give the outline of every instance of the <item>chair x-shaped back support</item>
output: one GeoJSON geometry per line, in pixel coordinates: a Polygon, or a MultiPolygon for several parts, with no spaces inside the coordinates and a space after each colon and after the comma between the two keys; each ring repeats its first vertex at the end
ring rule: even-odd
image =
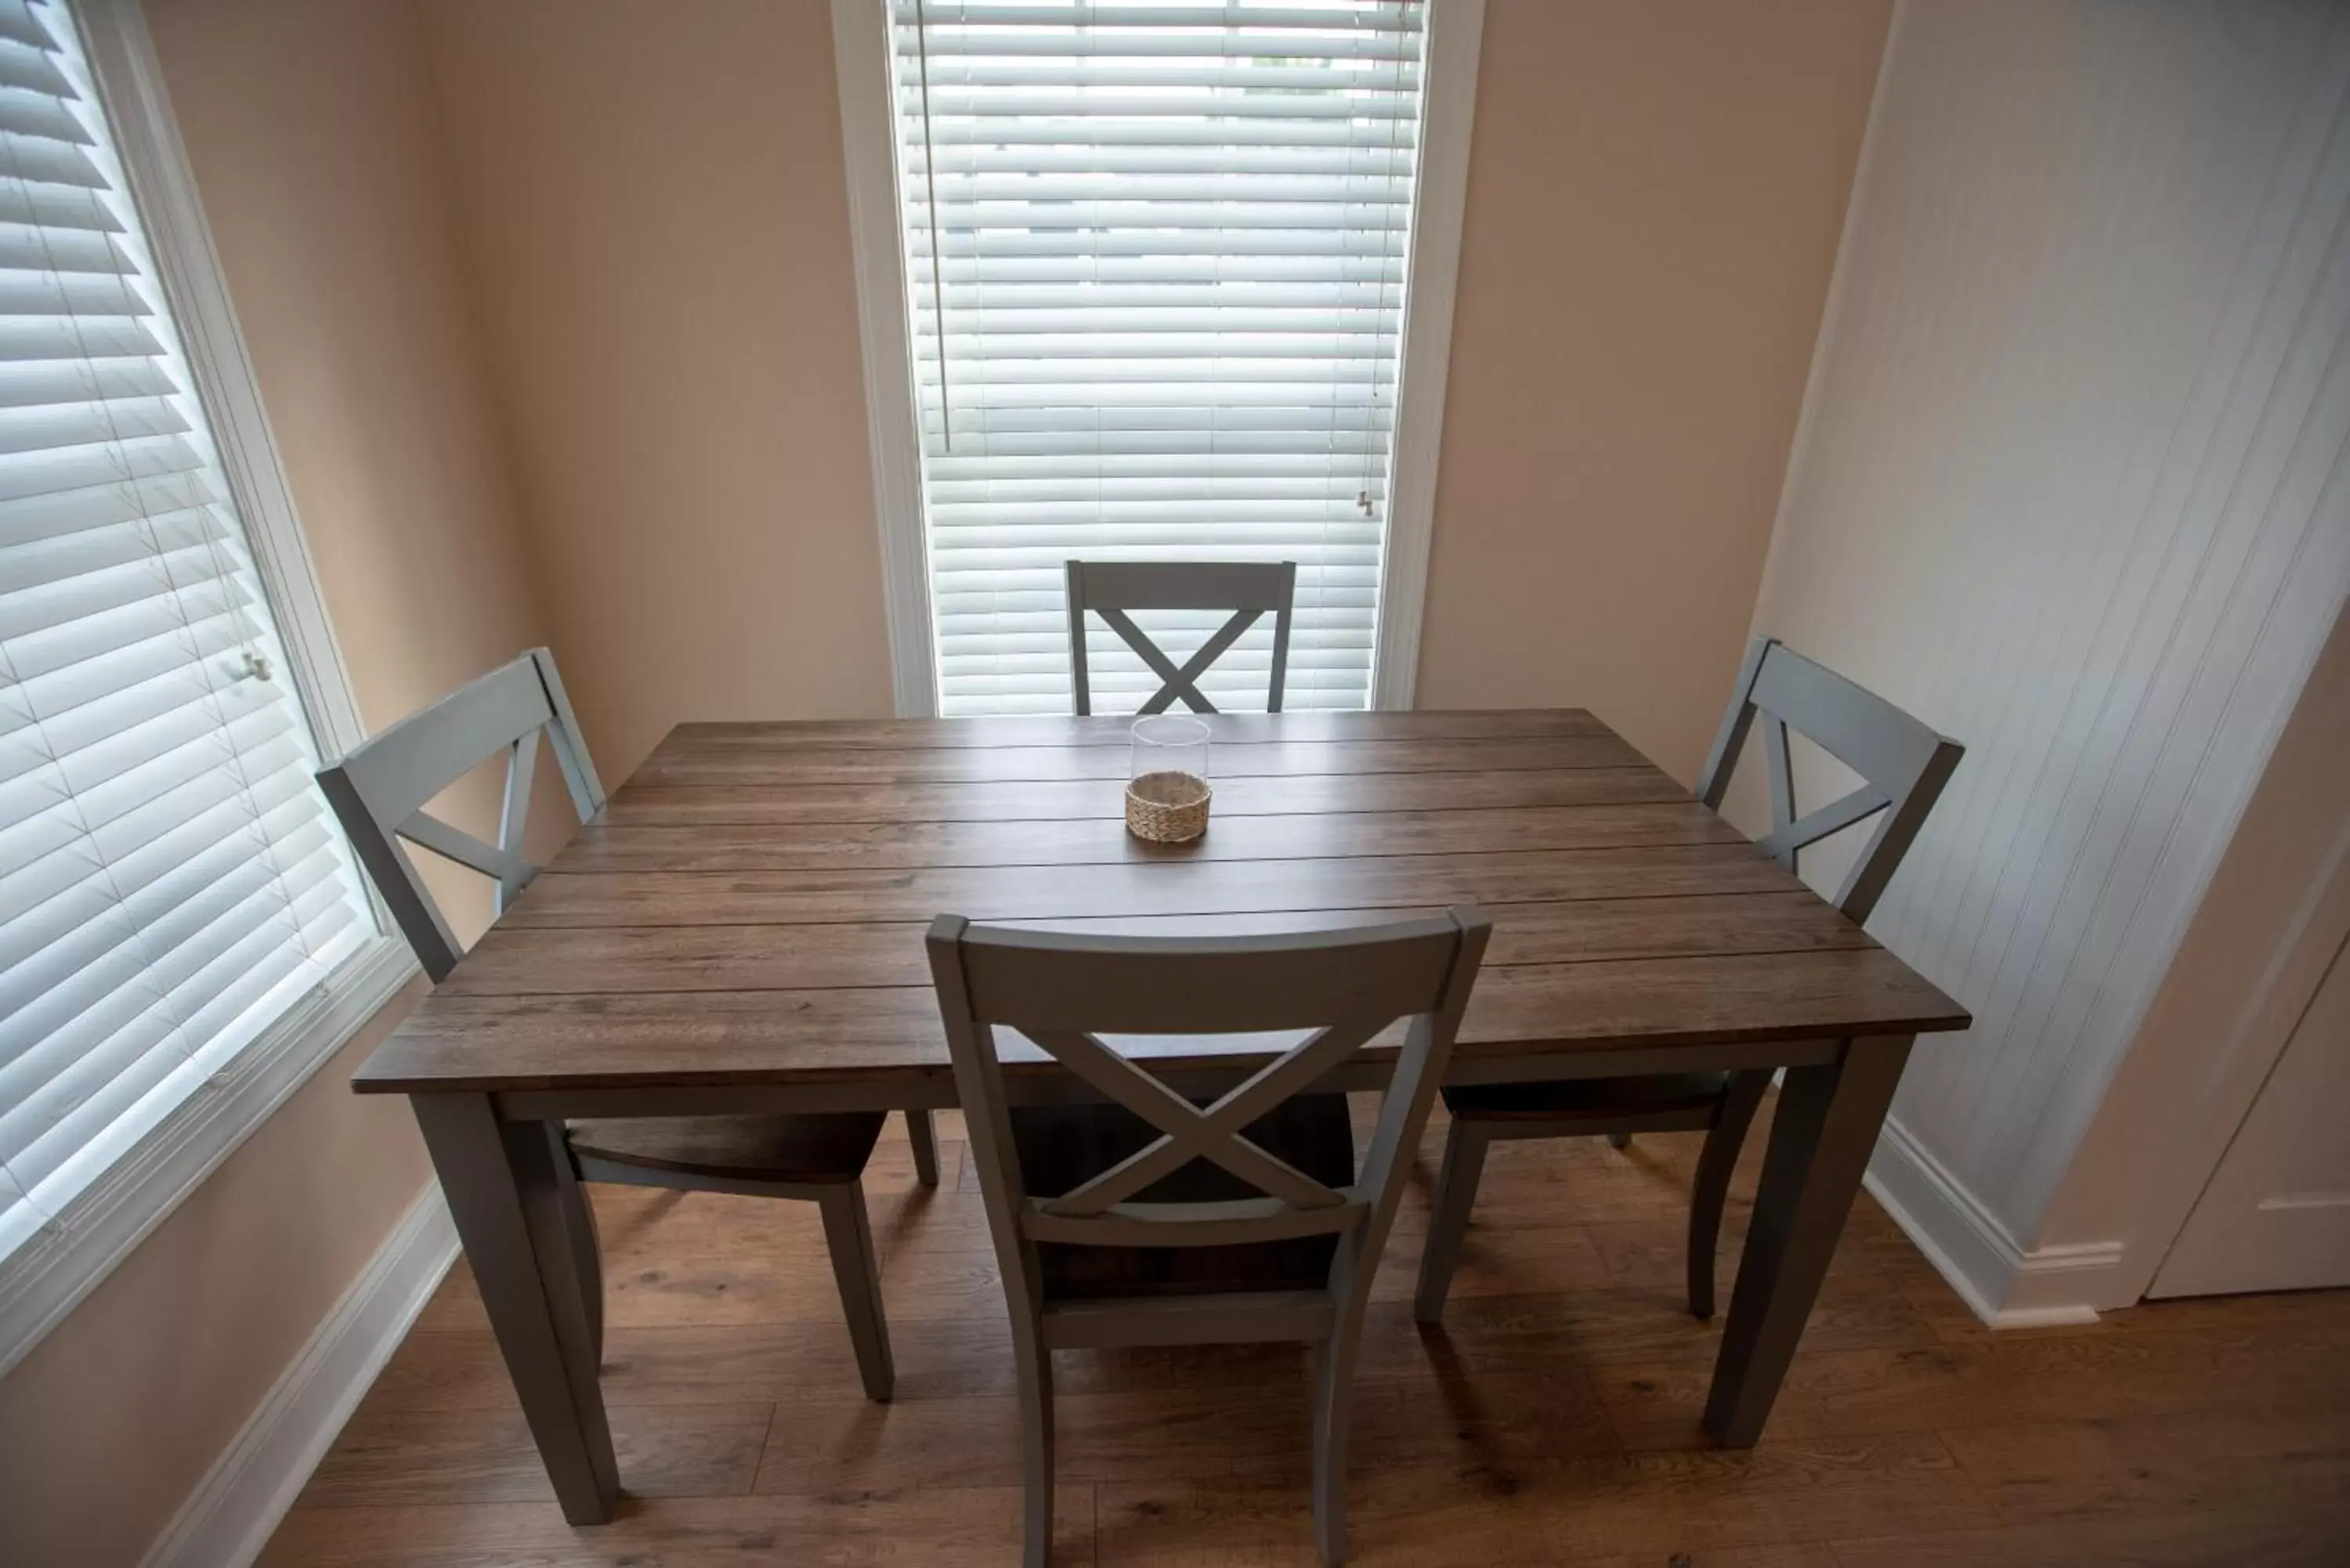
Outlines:
{"type": "Polygon", "coordinates": [[[1836,906],[1856,922],[1866,922],[1963,754],[1963,747],[1892,704],[1768,637],[1755,639],[1741,669],[1732,701],[1700,776],[1697,794],[1707,807],[1721,808],[1739,754],[1758,716],[1762,721],[1773,826],[1756,846],[1793,870],[1799,850],[1874,816],[1882,816],[1836,894],[1836,906]],[[1861,785],[1829,805],[1797,817],[1788,738],[1790,727],[1807,737],[1863,778],[1861,785]]]}
{"type": "Polygon", "coordinates": [[[1357,1231],[1387,1199],[1414,1115],[1424,1116],[1486,938],[1482,918],[1458,911],[1439,919],[1328,932],[1216,940],[1104,938],[974,927],[958,917],[940,916],[929,939],[934,970],[986,1187],[1016,1199],[1001,1217],[1024,1241],[1117,1246],[1218,1246],[1357,1231]],[[1015,1029],[1094,1090],[1158,1129],[1156,1140],[1063,1194],[1028,1197],[1004,1154],[1009,1131],[995,1125],[1005,1101],[993,1029],[999,1021],[1015,1029]],[[1244,1137],[1244,1129],[1347,1061],[1394,1022],[1410,1021],[1381,1119],[1356,1183],[1334,1189],[1244,1137]],[[1201,1107],[1101,1038],[1103,1034],[1181,1035],[1309,1029],[1310,1033],[1211,1104],[1201,1107]],[[1262,1196],[1212,1202],[1140,1202],[1134,1198],[1196,1159],[1206,1159],[1256,1189],[1262,1196]]]}
{"type": "Polygon", "coordinates": [[[1196,713],[1217,711],[1197,685],[1198,679],[1269,610],[1276,617],[1267,711],[1281,711],[1295,597],[1295,563],[1089,562],[1066,562],[1067,600],[1075,711],[1082,716],[1092,712],[1085,617],[1090,609],[1135,651],[1163,684],[1137,711],[1145,715],[1162,712],[1179,699],[1196,713]],[[1232,616],[1180,668],[1128,616],[1130,610],[1232,610],[1232,616]]]}
{"type": "Polygon", "coordinates": [[[529,884],[540,869],[522,853],[539,738],[544,732],[583,824],[601,809],[605,798],[548,649],[535,649],[370,738],[317,777],[361,861],[430,977],[437,983],[452,971],[463,951],[401,843],[412,843],[494,879],[499,913],[529,884]],[[504,751],[507,758],[497,842],[490,844],[424,811],[424,805],[481,763],[504,751]]]}
{"type": "Polygon", "coordinates": [[[1167,1239],[1192,1244],[1276,1240],[1347,1231],[1359,1221],[1367,1207],[1364,1186],[1376,1189],[1378,1172],[1367,1172],[1366,1181],[1339,1190],[1311,1178],[1243,1135],[1243,1130],[1340,1064],[1383,1028],[1382,1021],[1322,1028],[1202,1110],[1087,1032],[1045,1029],[1030,1037],[1095,1089],[1159,1129],[1158,1140],[1058,1198],[1028,1199],[1021,1220],[1029,1236],[1042,1241],[1131,1245],[1138,1238],[1137,1223],[1183,1227],[1167,1239]],[[1259,1190],[1263,1197],[1214,1203],[1148,1204],[1128,1199],[1196,1158],[1206,1158],[1259,1190]]]}

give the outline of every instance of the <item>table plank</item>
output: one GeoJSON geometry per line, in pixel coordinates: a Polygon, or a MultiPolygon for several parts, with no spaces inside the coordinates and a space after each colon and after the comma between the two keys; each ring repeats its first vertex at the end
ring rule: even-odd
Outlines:
{"type": "MultiPolygon", "coordinates": [[[[1134,718],[1124,715],[1035,715],[984,718],[691,722],[674,726],[662,745],[680,751],[741,747],[764,752],[837,746],[918,749],[1017,745],[1128,745],[1134,718]]],[[[1333,711],[1297,711],[1278,714],[1222,712],[1208,716],[1217,743],[1384,739],[1493,739],[1614,734],[1604,722],[1582,709],[1333,711]]]]}
{"type": "Polygon", "coordinates": [[[1746,840],[1716,815],[1695,802],[1416,813],[1323,813],[1237,817],[1212,823],[1204,837],[1181,846],[1156,844],[1133,836],[1117,816],[1042,821],[666,826],[596,824],[583,829],[549,869],[557,874],[630,871],[710,872],[852,867],[904,868],[1095,864],[1140,864],[1622,847],[1653,845],[1742,844],[1746,840]]]}
{"type": "Polygon", "coordinates": [[[1744,843],[1340,858],[1170,861],[1092,865],[676,873],[543,875],[502,919],[504,928],[644,925],[813,924],[927,919],[943,911],[987,920],[1256,912],[1478,903],[1490,906],[1695,894],[1794,891],[1802,884],[1744,843]]]}
{"type": "MultiPolygon", "coordinates": [[[[856,784],[800,784],[785,792],[765,784],[666,785],[633,779],[612,795],[599,820],[607,827],[943,822],[994,822],[1123,816],[1123,787],[1113,780],[889,782],[856,784]]],[[[1213,812],[1218,820],[1253,815],[1546,807],[1689,801],[1690,793],[1655,766],[1645,763],[1631,766],[1582,769],[1218,777],[1213,812]]]]}
{"type": "MultiPolygon", "coordinates": [[[[441,990],[444,995],[619,995],[654,991],[741,991],[926,985],[931,978],[923,941],[928,921],[806,925],[630,926],[582,929],[502,927],[487,935],[441,990]]],[[[1484,968],[1616,959],[1791,952],[1873,946],[1860,928],[1806,892],[1779,892],[1510,906],[1497,912],[1484,968]]],[[[1185,917],[1153,916],[1024,923],[1118,934],[1227,935],[1362,925],[1440,913],[1438,905],[1185,917]]]]}
{"type": "MultiPolygon", "coordinates": [[[[894,749],[847,746],[774,748],[747,746],[725,748],[665,746],[648,758],[633,776],[651,785],[748,785],[784,791],[811,785],[924,782],[1125,780],[1131,765],[1128,750],[1118,746],[986,746],[894,749]]],[[[1212,753],[1210,766],[1215,779],[1273,775],[1627,767],[1648,762],[1637,750],[1612,733],[1535,739],[1413,739],[1321,742],[1276,741],[1224,747],[1212,753]]]]}
{"type": "MultiPolygon", "coordinates": [[[[927,986],[769,992],[675,992],[622,996],[432,997],[355,1075],[354,1087],[370,1093],[866,1084],[945,1076],[950,1071],[934,996],[927,986]]],[[[1502,967],[1481,978],[1458,1036],[1460,1053],[1484,1056],[1703,1044],[1761,1043],[1963,1028],[1966,1013],[1887,951],[1876,948],[1502,967]]],[[[1263,1048],[1221,1049],[1211,1040],[1148,1054],[1168,1068],[1253,1061],[1263,1048]]],[[[1373,1061],[1394,1050],[1393,1033],[1366,1050],[1373,1061]]],[[[1013,1063],[1012,1071],[1063,1071],[1053,1064],[1013,1063]]]]}

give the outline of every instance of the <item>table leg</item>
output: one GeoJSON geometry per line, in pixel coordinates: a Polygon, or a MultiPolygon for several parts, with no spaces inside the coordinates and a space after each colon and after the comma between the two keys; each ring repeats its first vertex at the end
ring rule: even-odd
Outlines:
{"type": "Polygon", "coordinates": [[[1745,1449],[1755,1444],[1794,1353],[1876,1143],[1912,1042],[1905,1037],[1849,1041],[1835,1064],[1787,1069],[1772,1123],[1767,1153],[1703,1422],[1722,1447],[1745,1449]]]}
{"type": "Polygon", "coordinates": [[[411,1097],[502,1354],[566,1519],[575,1525],[608,1521],[619,1494],[617,1464],[599,1386],[595,1316],[584,1298],[583,1281],[592,1273],[577,1251],[593,1235],[575,1211],[581,1201],[556,1122],[499,1122],[483,1094],[425,1094],[411,1097]]]}

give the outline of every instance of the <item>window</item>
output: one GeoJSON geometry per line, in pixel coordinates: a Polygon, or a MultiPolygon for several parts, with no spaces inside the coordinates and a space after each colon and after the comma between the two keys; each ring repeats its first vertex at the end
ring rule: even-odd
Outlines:
{"type": "MultiPolygon", "coordinates": [[[[944,714],[1067,711],[1070,704],[1063,565],[1069,557],[1296,560],[1299,595],[1284,705],[1293,708],[1364,708],[1371,697],[1387,571],[1407,306],[1417,308],[1413,232],[1422,160],[1424,5],[1414,0],[1307,0],[1301,4],[888,0],[895,213],[912,394],[935,703],[944,714]]],[[[1201,683],[1218,706],[1263,708],[1270,649],[1269,621],[1244,637],[1201,683]]],[[[1089,655],[1098,702],[1140,701],[1158,682],[1119,639],[1094,625],[1089,655]]],[[[1162,613],[1149,628],[1179,659],[1224,618],[1162,613]]]]}
{"type": "Polygon", "coordinates": [[[372,911],[313,785],[314,741],[223,464],[73,19],[60,5],[0,0],[0,1260],[45,1230],[189,1101],[235,1078],[251,1046],[378,937],[372,911]]]}

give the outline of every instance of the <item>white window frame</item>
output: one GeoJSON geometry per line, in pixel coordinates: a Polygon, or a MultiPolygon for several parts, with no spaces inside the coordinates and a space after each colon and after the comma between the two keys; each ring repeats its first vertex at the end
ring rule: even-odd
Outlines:
{"type": "MultiPolygon", "coordinates": [[[[176,127],[140,0],[70,0],[172,313],[286,654],[319,754],[338,756],[366,736],[176,127]]],[[[13,1367],[236,1147],[419,972],[413,957],[375,906],[378,934],[161,1123],[26,1243],[0,1260],[0,1376],[13,1367]]]]}
{"type": "MultiPolygon", "coordinates": [[[[936,715],[937,688],[899,217],[899,161],[890,99],[891,45],[887,0],[832,0],[833,34],[855,264],[870,452],[896,711],[902,718],[936,715]]],[[[1390,503],[1384,545],[1369,706],[1409,710],[1414,703],[1485,0],[1429,0],[1420,147],[1401,346],[1390,503]]]]}

